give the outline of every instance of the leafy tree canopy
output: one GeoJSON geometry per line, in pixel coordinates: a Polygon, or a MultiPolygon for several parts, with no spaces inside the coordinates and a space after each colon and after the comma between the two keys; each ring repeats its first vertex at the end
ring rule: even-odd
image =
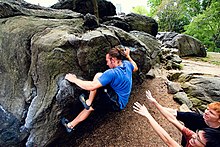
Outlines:
{"type": "Polygon", "coordinates": [[[148,0],[148,5],[151,7],[149,12],[143,7],[139,6],[134,8],[132,12],[136,13],[149,16],[154,18],[158,22],[159,26],[159,31],[165,31],[181,33],[185,33],[190,35],[198,39],[203,42],[210,51],[220,51],[220,1],[218,0],[148,0]]]}
{"type": "Polygon", "coordinates": [[[137,6],[133,8],[132,7],[132,12],[135,13],[143,15],[147,15],[145,16],[149,15],[149,13],[145,7],[143,6],[137,6]]]}
{"type": "Polygon", "coordinates": [[[195,37],[202,41],[207,47],[209,50],[210,51],[220,51],[220,1],[216,1],[218,0],[211,2],[211,5],[204,10],[203,13],[198,15],[194,17],[193,18],[190,24],[185,26],[185,33],[195,37]]]}

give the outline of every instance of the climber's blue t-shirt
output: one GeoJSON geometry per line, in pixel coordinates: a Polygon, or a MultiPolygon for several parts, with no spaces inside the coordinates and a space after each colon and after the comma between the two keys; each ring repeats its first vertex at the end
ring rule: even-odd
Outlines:
{"type": "Polygon", "coordinates": [[[120,107],[120,109],[124,109],[128,102],[131,91],[132,85],[132,74],[134,67],[129,61],[125,60],[123,60],[121,66],[117,66],[116,68],[106,70],[98,79],[102,85],[103,86],[105,86],[109,84],[114,90],[117,94],[118,96],[118,100],[120,107]]]}

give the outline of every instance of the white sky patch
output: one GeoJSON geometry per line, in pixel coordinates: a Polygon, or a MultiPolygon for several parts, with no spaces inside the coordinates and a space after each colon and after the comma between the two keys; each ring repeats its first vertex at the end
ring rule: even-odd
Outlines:
{"type": "Polygon", "coordinates": [[[53,5],[59,1],[57,0],[24,0],[27,2],[33,4],[42,6],[47,7],[49,7],[53,5]]]}
{"type": "Polygon", "coordinates": [[[117,7],[116,5],[121,5],[121,12],[123,12],[127,14],[131,12],[132,8],[136,6],[143,6],[147,8],[145,9],[149,9],[149,7],[147,5],[147,0],[108,0],[106,1],[110,1],[117,7]]]}

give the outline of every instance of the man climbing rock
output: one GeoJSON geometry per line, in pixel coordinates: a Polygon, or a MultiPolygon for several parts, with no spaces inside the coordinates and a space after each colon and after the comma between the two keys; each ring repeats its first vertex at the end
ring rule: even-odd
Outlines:
{"type": "Polygon", "coordinates": [[[113,111],[119,111],[125,108],[128,102],[131,91],[132,85],[132,73],[138,70],[137,64],[133,60],[130,56],[130,48],[125,48],[121,46],[117,46],[109,50],[106,56],[106,62],[110,69],[107,70],[103,73],[98,73],[94,76],[93,81],[85,81],[78,78],[73,74],[67,74],[64,78],[73,83],[74,83],[83,89],[91,91],[87,100],[83,94],[79,98],[82,103],[85,109],[81,111],[75,119],[70,122],[65,118],[61,119],[62,124],[66,127],[67,132],[71,132],[75,126],[86,119],[91,113],[93,111],[100,108],[107,108],[113,111]],[[101,106],[98,101],[93,101],[97,94],[99,94],[100,98],[103,102],[101,106]],[[123,60],[124,56],[128,60],[123,60]]]}

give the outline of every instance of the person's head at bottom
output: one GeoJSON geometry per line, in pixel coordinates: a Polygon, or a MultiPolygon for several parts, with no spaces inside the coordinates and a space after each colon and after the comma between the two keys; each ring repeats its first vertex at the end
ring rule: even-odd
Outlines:
{"type": "Polygon", "coordinates": [[[210,103],[207,107],[207,108],[204,113],[203,116],[203,117],[205,121],[208,125],[208,126],[212,128],[216,128],[220,127],[220,102],[212,102],[214,103],[210,103]]]}
{"type": "Polygon", "coordinates": [[[194,147],[219,147],[220,145],[220,131],[219,131],[215,129],[210,128],[206,128],[202,130],[197,130],[195,134],[193,134],[191,139],[189,140],[189,144],[194,147]]]}

